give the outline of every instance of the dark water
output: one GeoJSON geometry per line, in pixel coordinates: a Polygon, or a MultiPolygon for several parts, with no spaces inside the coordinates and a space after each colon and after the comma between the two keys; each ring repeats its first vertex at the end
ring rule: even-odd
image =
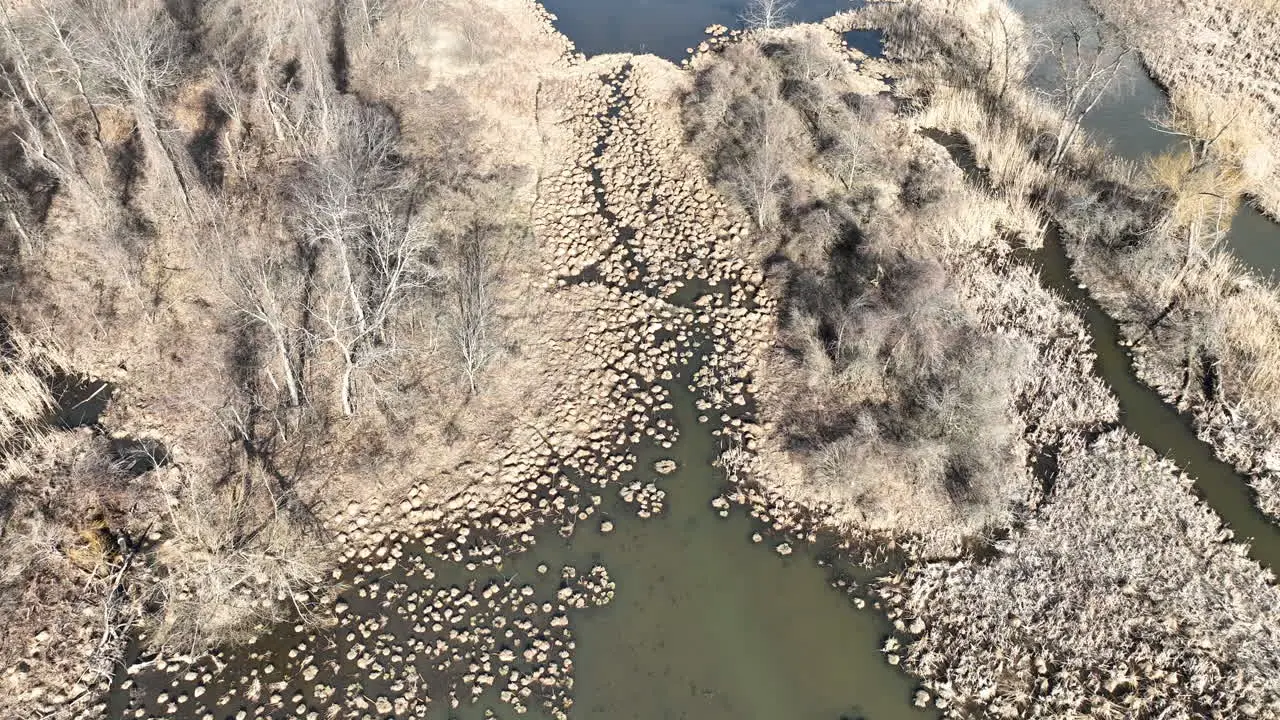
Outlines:
{"type": "MultiPolygon", "coordinates": [[[[500,569],[475,571],[415,555],[394,570],[363,573],[349,567],[343,578],[350,588],[338,599],[349,607],[339,616],[329,606],[318,609],[322,617],[337,617],[337,627],[311,635],[285,626],[251,646],[179,671],[142,673],[135,681],[141,690],[130,703],[119,689],[112,718],[128,718],[143,709],[147,717],[196,720],[212,708],[229,718],[242,709],[251,717],[299,717],[304,712],[344,707],[351,697],[394,698],[406,692],[399,683],[422,682],[421,696],[431,695],[425,718],[467,720],[517,717],[492,690],[452,711],[425,658],[395,660],[392,653],[411,652],[416,641],[433,641],[423,607],[406,609],[415,595],[457,588],[478,595],[487,583],[508,581],[535,589],[528,599],[538,604],[556,600],[564,566],[575,567],[580,576],[596,565],[605,566],[617,592],[607,605],[565,610],[571,622],[556,638],[575,642],[572,718],[626,719],[757,720],[925,719],[937,716],[910,705],[916,683],[885,661],[878,648],[893,629],[877,610],[854,606],[863,593],[832,588],[833,570],[819,566],[813,549],[800,545],[786,558],[774,550],[779,541],[738,508],[722,519],[710,504],[723,488],[718,471],[710,467],[718,446],[708,426],[696,423],[691,396],[676,398],[676,421],[686,431],[673,449],[644,448],[634,478],[654,482],[666,492],[663,512],[644,520],[617,498],[617,486],[604,489],[603,516],[615,524],[611,533],[600,533],[600,519],[587,520],[570,540],[544,528],[533,551],[509,558],[500,569]],[[370,626],[388,650],[373,666],[357,667],[348,652],[374,644],[359,633],[370,626]],[[675,458],[681,469],[665,477],[648,470],[658,458],[675,458]],[[360,596],[375,587],[388,602],[360,596]],[[335,688],[332,697],[316,691],[317,686],[335,688]],[[309,665],[320,669],[312,679],[303,674],[309,665]],[[756,531],[764,533],[764,542],[751,542],[756,531]]],[[[498,612],[482,604],[445,628],[494,627],[498,612]]],[[[519,633],[496,646],[521,649],[529,640],[519,633]]],[[[534,703],[524,717],[551,718],[534,703]]],[[[550,614],[527,616],[545,628],[550,614]]],[[[518,661],[513,665],[527,674],[533,666],[518,661]]],[[[393,717],[413,717],[411,707],[393,717]]],[[[340,709],[333,717],[358,717],[340,709]]]]}
{"type": "MultiPolygon", "coordinates": [[[[558,17],[556,27],[573,41],[581,52],[590,55],[625,52],[653,54],[677,62],[688,55],[687,48],[694,48],[706,38],[704,31],[707,26],[719,24],[732,28],[741,28],[740,18],[748,4],[747,0],[544,0],[544,6],[558,17]]],[[[851,0],[799,0],[787,13],[788,19],[798,22],[816,22],[853,7],[851,0]]]]}
{"type": "Polygon", "coordinates": [[[1232,220],[1231,228],[1224,242],[1224,247],[1240,262],[1254,274],[1264,279],[1275,280],[1280,266],[1280,227],[1248,203],[1242,203],[1232,220]]]}

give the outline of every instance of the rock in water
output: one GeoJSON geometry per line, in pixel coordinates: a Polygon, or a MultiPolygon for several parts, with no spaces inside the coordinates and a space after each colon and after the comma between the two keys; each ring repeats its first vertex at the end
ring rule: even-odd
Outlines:
{"type": "Polygon", "coordinates": [[[661,459],[654,463],[654,471],[662,475],[667,475],[676,471],[678,467],[677,463],[673,460],[669,459],[661,459]]]}

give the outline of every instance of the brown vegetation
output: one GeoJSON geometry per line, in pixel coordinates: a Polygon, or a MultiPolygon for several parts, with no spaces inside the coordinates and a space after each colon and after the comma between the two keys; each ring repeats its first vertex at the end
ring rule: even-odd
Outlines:
{"type": "MultiPolygon", "coordinates": [[[[1280,216],[1280,96],[1280,85],[1275,81],[1280,69],[1280,5],[1270,0],[1193,0],[1184,3],[1171,0],[1091,0],[1092,5],[1129,37],[1154,75],[1170,90],[1173,107],[1177,113],[1200,114],[1205,110],[1234,118],[1234,124],[1248,134],[1242,143],[1221,146],[1215,151],[1221,161],[1242,166],[1244,187],[1272,217],[1280,216]]],[[[1201,127],[1191,130],[1198,139],[1209,140],[1216,135],[1218,127],[1201,127]]]]}
{"type": "Polygon", "coordinates": [[[62,708],[86,698],[97,673],[105,672],[134,622],[150,645],[181,654],[236,639],[299,609],[317,592],[334,555],[323,549],[351,499],[379,507],[425,476],[430,501],[455,494],[465,479],[447,476],[462,460],[486,457],[502,439],[498,418],[537,414],[528,389],[544,380],[536,358],[518,353],[522,334],[544,320],[545,308],[527,293],[527,269],[538,258],[511,252],[523,235],[532,203],[537,73],[568,50],[529,2],[247,3],[229,0],[195,5],[154,1],[32,0],[0,9],[0,125],[5,366],[0,425],[5,438],[0,493],[0,603],[8,620],[0,649],[0,715],[62,708]],[[98,410],[68,424],[63,418],[86,401],[98,410]],[[105,411],[78,389],[96,386],[105,411]]]}
{"type": "Polygon", "coordinates": [[[762,410],[775,439],[805,466],[789,493],[811,505],[831,506],[838,522],[857,528],[918,536],[924,553],[952,553],[958,545],[1004,527],[1037,497],[1026,462],[1034,444],[1075,423],[1093,423],[1107,417],[1109,401],[1086,383],[1061,378],[1078,374],[1077,347],[1063,358],[1052,335],[1072,323],[1024,270],[1008,264],[1010,234],[1040,232],[1024,213],[967,186],[950,159],[862,75],[828,30],[802,26],[781,32],[761,32],[695,62],[695,89],[686,100],[686,125],[722,191],[738,200],[759,226],[755,242],[782,300],[777,354],[769,361],[762,410]],[[1079,412],[1044,416],[1042,381],[1078,394],[1079,412]],[[1011,303],[1043,303],[1032,316],[1019,318],[1011,303]],[[994,289],[1008,282],[1008,295],[994,289]]]}
{"type": "MultiPolygon", "coordinates": [[[[852,21],[887,26],[890,50],[908,69],[900,89],[928,95],[921,122],[965,135],[994,188],[1014,204],[1043,206],[1065,229],[1075,274],[1116,320],[1135,349],[1137,370],[1143,379],[1195,418],[1198,430],[1223,457],[1250,474],[1264,511],[1280,514],[1280,453],[1275,445],[1280,416],[1273,376],[1278,365],[1280,294],[1246,275],[1217,245],[1229,226],[1240,188],[1249,185],[1239,149],[1248,146],[1254,127],[1245,115],[1202,101],[1177,100],[1169,117],[1158,118],[1168,131],[1182,137],[1184,150],[1138,169],[1110,160],[1080,132],[1059,164],[1045,150],[1045,139],[1061,135],[1064,107],[1045,102],[1022,83],[983,73],[989,51],[982,40],[1000,28],[1019,27],[1017,18],[993,19],[1012,12],[998,3],[974,2],[949,12],[925,2],[903,7],[876,3],[852,21]]],[[[1027,30],[1013,47],[1015,74],[1035,57],[1027,30]]]]}
{"type": "MultiPolygon", "coordinates": [[[[998,253],[999,240],[960,242],[983,234],[929,235],[928,207],[970,230],[977,206],[994,211],[1015,243],[1039,244],[1036,214],[1045,211],[1069,231],[1077,271],[1111,308],[1150,313],[1161,333],[1182,333],[1215,350],[1215,365],[1235,371],[1270,367],[1239,355],[1253,345],[1232,337],[1214,319],[1252,323],[1267,310],[1237,307],[1234,298],[1254,297],[1246,284],[1215,297],[1196,287],[1230,288],[1239,274],[1214,249],[1241,173],[1198,139],[1183,157],[1161,158],[1144,174],[1107,160],[1078,125],[1080,103],[1050,104],[1030,92],[1021,79],[1033,58],[1018,20],[1001,2],[883,4],[839,18],[840,23],[885,27],[897,93],[907,96],[906,112],[821,135],[825,120],[814,108],[859,107],[809,91],[784,137],[801,138],[784,157],[795,158],[774,188],[776,222],[758,237],[786,303],[779,339],[785,349],[764,370],[760,402],[766,426],[791,439],[809,484],[790,479],[782,462],[753,463],[734,456],[735,473],[745,466],[773,493],[857,526],[902,531],[929,484],[894,482],[912,471],[911,457],[886,450],[862,411],[880,401],[893,408],[889,415],[909,428],[913,416],[886,369],[900,359],[882,348],[934,347],[948,359],[949,308],[977,309],[968,328],[999,327],[987,315],[1002,304],[988,283],[1002,274],[973,257],[998,253]],[[973,150],[970,182],[990,197],[956,187],[955,178],[939,171],[940,182],[920,182],[884,156],[921,157],[909,135],[876,136],[895,126],[935,128],[964,136],[955,145],[973,150]],[[854,137],[871,170],[863,177],[890,186],[881,215],[866,184],[840,182],[826,151],[854,137]],[[936,262],[946,278],[965,277],[948,302],[948,282],[910,283],[909,302],[894,302],[904,283],[902,259],[936,262]],[[1159,305],[1158,293],[1196,293],[1198,315],[1189,319],[1159,305]],[[853,469],[819,462],[813,447],[850,454],[853,469]],[[832,231],[847,217],[859,228],[856,244],[811,239],[848,237],[832,231]],[[846,483],[870,476],[886,479],[871,493],[848,492],[846,483]],[[851,419],[832,436],[822,434],[833,417],[851,419]],[[824,269],[806,284],[793,281],[813,266],[824,269]],[[866,354],[881,361],[868,369],[855,361],[866,354]],[[908,222],[921,224],[916,233],[897,233],[908,222]],[[834,264],[840,250],[857,263],[834,264]]],[[[1162,716],[1270,717],[1278,709],[1275,585],[1192,492],[1191,483],[1123,432],[1076,432],[1106,419],[1105,401],[1078,406],[1078,426],[1056,421],[1045,485],[1008,534],[979,555],[913,565],[880,588],[898,630],[911,639],[887,641],[885,652],[925,680],[923,696],[952,717],[1162,716]]],[[[744,193],[742,151],[762,130],[736,130],[732,122],[707,123],[696,111],[737,107],[736,118],[753,117],[712,90],[737,94],[740,102],[763,92],[718,63],[758,69],[744,77],[763,77],[773,62],[783,69],[765,84],[787,100],[786,48],[807,30],[796,28],[707,57],[693,115],[694,136],[722,184],[752,212],[759,193],[744,193]]],[[[996,438],[1003,423],[1017,431],[1049,415],[995,414],[989,405],[968,402],[963,413],[929,412],[930,419],[982,420],[996,438]]],[[[1055,307],[1033,283],[1004,288],[1019,298],[1012,328],[1032,326],[1026,317],[1055,307]]],[[[941,381],[963,399],[964,381],[976,377],[1008,409],[1022,393],[971,367],[969,377],[941,381]]],[[[993,335],[973,331],[965,357],[989,357],[1000,348],[993,335]]],[[[1217,386],[1240,409],[1256,390],[1223,375],[1217,386]]],[[[1081,391],[1070,383],[1049,382],[1034,389],[1037,397],[1068,397],[1081,391]]],[[[934,533],[956,517],[936,513],[913,518],[934,533]]],[[[1048,352],[1034,353],[1033,373],[1056,379],[1048,352]]],[[[1090,372],[1087,364],[1067,365],[1079,377],[1090,372]]],[[[947,447],[965,446],[944,434],[947,447]]],[[[978,443],[993,460],[992,444],[978,443]]]]}
{"type": "Polygon", "coordinates": [[[992,560],[918,566],[886,581],[880,591],[896,609],[893,614],[919,636],[907,647],[906,664],[925,678],[925,684],[952,716],[1033,717],[1274,717],[1280,710],[1280,644],[1277,589],[1234,544],[1224,543],[1222,522],[1194,498],[1190,481],[1124,433],[1110,433],[1089,444],[1076,437],[1065,446],[1052,495],[1024,530],[1003,543],[992,560]]]}

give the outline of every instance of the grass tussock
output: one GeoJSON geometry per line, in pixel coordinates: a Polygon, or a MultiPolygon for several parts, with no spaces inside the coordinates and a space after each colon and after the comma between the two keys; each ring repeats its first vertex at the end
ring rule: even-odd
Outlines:
{"type": "Polygon", "coordinates": [[[1277,630],[1278,590],[1235,545],[1221,543],[1224,532],[1220,520],[1195,499],[1190,481],[1124,433],[1110,433],[1087,445],[1078,439],[1064,446],[1052,500],[1022,531],[1001,544],[991,561],[919,566],[889,580],[880,592],[922,632],[907,648],[906,665],[924,677],[926,687],[947,704],[950,716],[1057,717],[1081,714],[1097,717],[1269,717],[1280,711],[1280,642],[1277,630]]]}

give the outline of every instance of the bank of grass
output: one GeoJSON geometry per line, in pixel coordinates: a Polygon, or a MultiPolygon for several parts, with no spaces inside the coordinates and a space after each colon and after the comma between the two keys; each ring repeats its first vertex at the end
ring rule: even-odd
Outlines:
{"type": "Polygon", "coordinates": [[[1041,497],[1027,461],[1060,433],[1108,422],[1116,410],[1096,381],[1078,372],[1090,362],[1078,320],[1038,285],[1032,273],[1009,259],[1015,243],[1037,244],[1042,227],[1029,205],[973,188],[916,116],[897,108],[838,45],[838,34],[814,25],[758,33],[694,60],[694,89],[684,101],[689,140],[724,194],[735,199],[758,226],[753,241],[780,302],[776,346],[762,373],[761,407],[772,450],[789,457],[800,470],[759,479],[792,499],[833,508],[834,521],[851,528],[909,538],[921,555],[948,555],[1008,527],[1041,497]]]}

